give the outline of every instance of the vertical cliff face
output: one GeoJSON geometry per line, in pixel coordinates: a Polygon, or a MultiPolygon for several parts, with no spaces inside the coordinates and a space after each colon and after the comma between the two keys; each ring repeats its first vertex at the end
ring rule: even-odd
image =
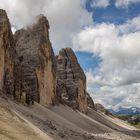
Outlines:
{"type": "Polygon", "coordinates": [[[13,39],[13,35],[11,31],[11,27],[7,16],[5,10],[0,10],[0,93],[3,92],[9,95],[13,95],[16,100],[26,104],[33,104],[35,100],[42,105],[47,107],[51,107],[56,99],[63,103],[68,105],[75,109],[78,109],[83,112],[86,112],[88,107],[94,108],[94,104],[92,99],[86,91],[86,77],[82,69],[79,64],[75,55],[72,49],[68,48],[60,50],[59,55],[55,58],[54,54],[49,38],[49,25],[47,19],[42,15],[39,16],[36,24],[25,29],[18,30],[15,34],[13,39]]]}
{"type": "Polygon", "coordinates": [[[9,22],[9,20],[7,16],[5,11],[0,9],[0,90],[2,90],[5,94],[12,95],[14,91],[14,75],[13,77],[14,69],[14,55],[15,57],[14,41],[13,36],[11,30],[11,26],[9,22]]]}
{"type": "Polygon", "coordinates": [[[19,62],[16,63],[16,69],[15,76],[16,74],[15,94],[16,98],[20,100],[23,99],[23,102],[26,98],[26,103],[29,104],[34,102],[32,101],[36,101],[41,103],[39,104],[49,107],[53,104],[54,96],[55,98],[56,84],[56,69],[54,52],[53,52],[49,38],[49,31],[48,33],[49,25],[47,19],[42,15],[40,15],[37,23],[31,27],[29,27],[26,29],[22,29],[16,32],[15,34],[15,38],[17,55],[19,62]]]}
{"type": "Polygon", "coordinates": [[[70,48],[66,48],[61,50],[60,50],[59,54],[56,58],[57,64],[57,95],[62,103],[64,103],[76,109],[78,109],[83,112],[86,112],[87,108],[87,104],[86,87],[86,77],[82,69],[79,64],[75,55],[72,49],[70,48]]]}

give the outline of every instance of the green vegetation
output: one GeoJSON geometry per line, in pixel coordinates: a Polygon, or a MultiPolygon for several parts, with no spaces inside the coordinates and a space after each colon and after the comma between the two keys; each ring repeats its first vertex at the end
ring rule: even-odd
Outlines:
{"type": "Polygon", "coordinates": [[[126,121],[137,128],[140,129],[140,115],[132,115],[120,114],[116,114],[118,115],[113,115],[116,117],[125,121],[126,121]]]}
{"type": "Polygon", "coordinates": [[[140,117],[140,115],[139,114],[135,115],[131,115],[123,114],[115,114],[114,116],[118,117],[121,116],[129,116],[133,117],[131,116],[136,117],[140,117]]]}
{"type": "Polygon", "coordinates": [[[134,126],[139,129],[140,129],[140,123],[138,124],[132,126],[134,126]]]}

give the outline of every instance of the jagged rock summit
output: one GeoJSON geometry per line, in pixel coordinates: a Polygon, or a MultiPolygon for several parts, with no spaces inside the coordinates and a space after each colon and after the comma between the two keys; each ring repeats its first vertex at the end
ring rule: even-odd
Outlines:
{"type": "Polygon", "coordinates": [[[49,37],[49,24],[47,18],[41,14],[37,18],[37,23],[24,29],[17,30],[14,35],[12,34],[11,27],[9,20],[4,10],[0,10],[0,90],[7,95],[11,95],[15,99],[18,101],[29,105],[34,104],[35,101],[46,107],[50,107],[56,103],[60,103],[65,104],[75,109],[78,109],[86,114],[88,107],[94,109],[94,103],[92,99],[89,95],[86,90],[86,77],[78,61],[74,52],[71,48],[65,48],[59,51],[59,55],[55,57],[49,37]]]}
{"type": "Polygon", "coordinates": [[[36,24],[31,27],[29,27],[26,29],[22,29],[16,32],[14,37],[16,46],[17,56],[20,62],[20,63],[16,68],[16,72],[15,91],[16,97],[20,99],[22,98],[26,98],[26,103],[30,104],[36,101],[45,106],[48,107],[52,106],[53,102],[55,98],[55,94],[56,88],[55,90],[56,82],[56,69],[55,58],[54,54],[49,38],[49,31],[48,33],[49,26],[48,21],[45,16],[41,15],[40,15],[36,24]]]}
{"type": "Polygon", "coordinates": [[[9,20],[5,11],[0,9],[0,90],[4,92],[5,94],[12,95],[14,94],[14,57],[16,53],[15,51],[14,44],[15,46],[14,41],[11,29],[11,26],[9,20]]]}
{"type": "Polygon", "coordinates": [[[57,94],[62,103],[64,103],[76,109],[78,109],[83,112],[86,112],[88,107],[88,104],[92,106],[93,108],[94,104],[92,100],[89,95],[86,91],[86,77],[76,57],[76,56],[71,48],[64,48],[59,51],[59,55],[57,57],[56,55],[57,67],[57,94]]]}

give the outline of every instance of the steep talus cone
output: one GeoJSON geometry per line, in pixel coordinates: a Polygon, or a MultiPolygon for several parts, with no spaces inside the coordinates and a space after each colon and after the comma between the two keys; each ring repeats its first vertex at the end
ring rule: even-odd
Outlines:
{"type": "Polygon", "coordinates": [[[82,69],[79,64],[75,55],[72,49],[70,48],[61,49],[58,56],[56,56],[57,66],[57,91],[56,91],[60,101],[76,109],[78,109],[83,112],[86,112],[87,110],[87,103],[86,86],[86,77],[82,69]]]}
{"type": "Polygon", "coordinates": [[[49,39],[49,31],[48,33],[49,25],[47,19],[42,15],[41,14],[38,18],[38,22],[34,25],[31,27],[26,28],[28,29],[22,29],[16,32],[14,38],[15,36],[16,49],[17,53],[17,57],[19,61],[16,65],[16,69],[15,73],[16,77],[15,86],[15,95],[17,100],[23,100],[21,101],[28,103],[26,104],[31,104],[35,101],[39,102],[42,105],[49,107],[52,105],[55,97],[56,85],[56,66],[54,53],[49,39]]]}
{"type": "Polygon", "coordinates": [[[5,11],[0,9],[0,90],[4,92],[5,94],[9,95],[13,95],[14,93],[14,75],[13,77],[14,71],[14,55],[15,57],[14,41],[13,36],[11,30],[11,26],[9,22],[9,20],[5,11]]]}

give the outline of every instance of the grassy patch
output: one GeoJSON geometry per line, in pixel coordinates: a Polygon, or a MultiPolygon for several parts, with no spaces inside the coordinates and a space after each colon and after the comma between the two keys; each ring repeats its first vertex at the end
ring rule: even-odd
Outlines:
{"type": "Polygon", "coordinates": [[[133,125],[131,126],[137,127],[135,128],[140,129],[140,122],[139,124],[133,125]]]}
{"type": "Polygon", "coordinates": [[[125,121],[126,121],[131,125],[137,128],[138,129],[140,129],[140,115],[131,115],[121,114],[117,115],[119,114],[115,115],[116,117],[125,121]]]}

